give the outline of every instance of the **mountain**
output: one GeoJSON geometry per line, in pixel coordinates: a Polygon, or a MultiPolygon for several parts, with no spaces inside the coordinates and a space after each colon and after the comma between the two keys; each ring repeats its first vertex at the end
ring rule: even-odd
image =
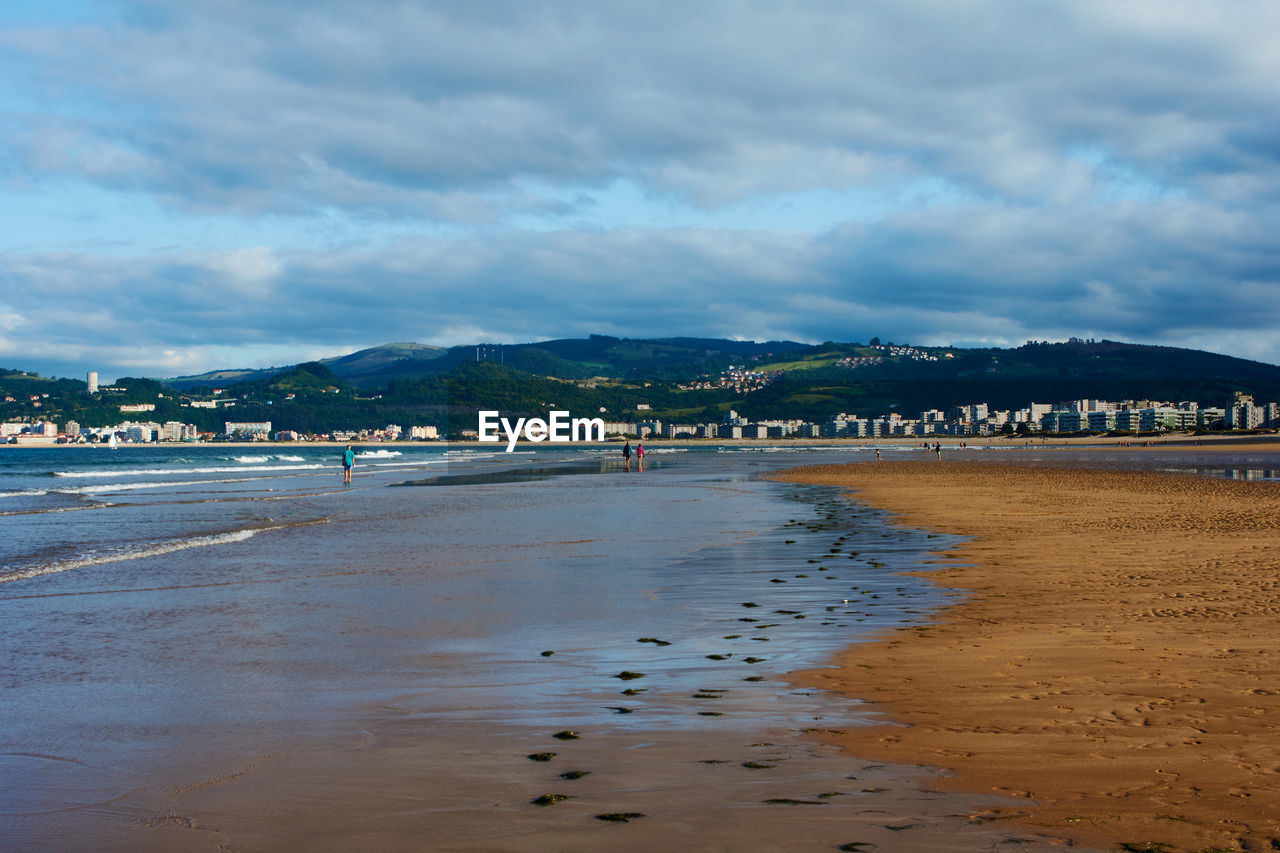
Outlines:
{"type": "Polygon", "coordinates": [[[635,339],[595,336],[524,344],[441,348],[409,343],[386,344],[338,358],[266,370],[229,370],[165,381],[124,377],[98,395],[87,395],[84,382],[0,369],[0,419],[74,419],[89,427],[119,423],[122,405],[155,404],[149,420],[195,423],[203,430],[219,431],[223,420],[270,420],[276,428],[312,432],[402,424],[432,424],[451,431],[474,428],[477,409],[496,409],[513,416],[543,416],[553,407],[623,421],[654,418],[682,423],[717,421],[731,408],[750,419],[795,418],[823,422],[839,411],[868,418],[895,412],[912,419],[922,411],[982,402],[997,410],[1082,399],[1184,401],[1225,408],[1236,391],[1252,394],[1259,404],[1280,401],[1280,366],[1199,351],[1107,341],[1032,342],[1013,349],[916,347],[900,344],[749,342],[697,338],[635,339]],[[729,364],[768,374],[769,383],[751,390],[719,381],[729,364]],[[189,407],[185,390],[196,400],[220,400],[218,409],[189,407]]]}
{"type": "MultiPolygon", "coordinates": [[[[444,348],[409,342],[397,342],[366,349],[348,355],[321,360],[339,377],[355,379],[371,376],[381,378],[384,374],[405,366],[440,358],[450,351],[444,348]]],[[[162,381],[176,390],[186,390],[202,386],[220,386],[264,380],[292,370],[292,365],[259,369],[221,369],[200,374],[175,377],[162,381]]]]}
{"type": "MultiPolygon", "coordinates": [[[[705,373],[717,373],[730,365],[813,349],[807,345],[794,342],[757,342],[698,338],[632,339],[593,335],[585,339],[563,339],[524,344],[481,344],[443,348],[414,343],[389,343],[344,356],[321,360],[339,378],[365,389],[384,387],[393,380],[410,380],[445,373],[469,361],[489,361],[531,374],[563,379],[615,378],[686,379],[705,373]]],[[[177,390],[263,380],[292,368],[287,366],[255,370],[223,370],[162,380],[177,390]]]]}
{"type": "MultiPolygon", "coordinates": [[[[1207,406],[1227,406],[1236,390],[1254,394],[1259,402],[1280,401],[1280,366],[1195,350],[1117,342],[1072,340],[1064,343],[1035,343],[1012,349],[922,348],[913,352],[938,358],[933,362],[914,355],[885,356],[888,351],[857,347],[857,355],[866,358],[885,357],[883,363],[852,369],[837,367],[829,344],[807,361],[787,365],[783,378],[749,397],[754,416],[820,418],[839,411],[866,416],[898,412],[909,418],[926,409],[985,402],[995,409],[1023,408],[1031,402],[1048,403],[1086,399],[1122,400],[1195,401],[1207,406]]],[[[834,345],[836,355],[850,348],[834,345]]]]}
{"type": "Polygon", "coordinates": [[[301,421],[311,424],[339,417],[344,424],[375,417],[442,425],[472,418],[478,408],[498,408],[516,415],[536,415],[554,405],[626,420],[649,417],[686,422],[717,420],[730,408],[749,418],[798,418],[822,422],[838,411],[866,417],[896,412],[912,418],[924,410],[981,402],[1000,410],[1079,399],[1195,401],[1207,406],[1227,406],[1236,390],[1251,393],[1261,402],[1280,401],[1280,367],[1202,351],[1108,341],[1031,342],[1015,349],[919,347],[889,343],[842,343],[748,342],[698,338],[630,339],[594,335],[585,339],[564,339],[517,345],[477,345],[442,349],[413,344],[387,344],[321,363],[299,377],[285,367],[268,376],[250,376],[230,390],[246,405],[274,399],[277,421],[283,409],[277,404],[286,391],[296,394],[288,407],[310,411],[301,421]],[[710,385],[730,364],[773,373],[772,383],[751,392],[710,385]],[[344,392],[310,399],[315,389],[295,386],[321,381],[344,392]]]}

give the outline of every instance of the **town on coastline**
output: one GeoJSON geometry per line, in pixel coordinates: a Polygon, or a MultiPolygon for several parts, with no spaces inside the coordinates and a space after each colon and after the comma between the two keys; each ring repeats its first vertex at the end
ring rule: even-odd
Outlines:
{"type": "MultiPolygon", "coordinates": [[[[838,412],[822,423],[795,419],[749,420],[730,409],[719,423],[682,423],[660,420],[604,421],[604,434],[609,438],[746,440],[757,439],[896,438],[947,436],[997,436],[1148,435],[1177,432],[1235,431],[1280,428],[1280,403],[1257,403],[1252,396],[1238,391],[1224,407],[1203,406],[1194,401],[1168,402],[1145,400],[1110,401],[1089,398],[1049,404],[1032,403],[1018,410],[994,410],[984,403],[961,405],[947,410],[929,409],[910,419],[896,412],[869,419],[838,412]]],[[[443,436],[435,425],[403,426],[392,424],[377,428],[306,433],[288,429],[274,429],[271,421],[225,421],[222,432],[200,431],[195,425],[178,421],[157,422],[125,420],[107,427],[84,427],[72,419],[64,422],[31,418],[0,423],[0,444],[35,445],[102,443],[213,442],[223,441],[344,442],[475,440],[479,432],[468,428],[443,436]]],[[[121,414],[136,414],[155,409],[149,404],[120,405],[121,414]]]]}

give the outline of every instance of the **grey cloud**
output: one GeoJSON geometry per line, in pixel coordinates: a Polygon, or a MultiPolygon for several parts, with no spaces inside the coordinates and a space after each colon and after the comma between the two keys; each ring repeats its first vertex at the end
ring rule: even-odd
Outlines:
{"type": "Polygon", "coordinates": [[[108,183],[143,185],[178,203],[235,211],[333,205],[465,221],[502,215],[491,195],[511,193],[518,178],[587,187],[625,178],[714,207],[763,191],[858,185],[883,172],[938,175],[980,194],[1022,201],[1067,200],[1095,191],[1095,173],[1075,153],[1087,148],[1156,184],[1257,199],[1275,194],[1279,100],[1268,39],[1280,21],[1275,10],[1260,4],[1066,3],[832,4],[491,4],[269,4],[221,1],[150,5],[111,28],[9,35],[8,45],[43,62],[53,83],[95,93],[111,109],[41,137],[45,151],[63,149],[62,157],[26,157],[27,168],[68,172],[108,183]],[[92,164],[71,155],[94,148],[111,153],[92,164]]]}
{"type": "Polygon", "coordinates": [[[1009,343],[1079,334],[1156,343],[1231,341],[1257,357],[1280,358],[1273,330],[1280,327],[1280,252],[1262,221],[1180,199],[1156,205],[1082,206],[1051,211],[996,205],[909,213],[872,225],[848,226],[824,235],[695,229],[539,233],[507,231],[467,240],[407,240],[394,246],[313,252],[258,250],[172,254],[133,258],[56,255],[5,257],[6,316],[21,318],[23,336],[52,344],[108,346],[124,339],[157,351],[197,347],[251,345],[307,349],[404,339],[457,344],[459,337],[514,342],[602,332],[636,336],[705,335],[732,337],[865,340],[874,335],[927,344],[982,340],[1009,343]]]}
{"type": "Polygon", "coordinates": [[[36,341],[51,352],[131,342],[155,364],[194,363],[218,346],[319,348],[405,339],[454,344],[477,336],[510,341],[592,333],[862,339],[875,335],[935,343],[1091,336],[1229,348],[1280,361],[1280,262],[1272,235],[1280,212],[1280,56],[1273,49],[1280,8],[1258,3],[1050,2],[699,4],[462,3],[251,3],[246,0],[135,1],[111,24],[0,32],[0,47],[39,69],[37,92],[0,118],[0,162],[15,185],[72,176],[105,188],[152,195],[178,210],[227,215],[283,214],[300,228],[332,222],[335,239],[374,239],[376,248],[316,240],[318,251],[282,245],[142,254],[0,254],[0,363],[13,361],[36,341]],[[661,205],[693,204],[711,210],[812,189],[931,198],[860,215],[822,235],[713,228],[593,227],[593,195],[607,212],[614,184],[661,205]],[[525,218],[562,231],[513,230],[525,218]]]}

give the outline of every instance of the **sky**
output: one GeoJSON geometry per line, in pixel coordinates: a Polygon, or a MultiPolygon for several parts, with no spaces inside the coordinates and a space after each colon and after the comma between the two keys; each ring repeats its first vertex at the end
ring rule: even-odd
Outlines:
{"type": "Polygon", "coordinates": [[[1076,336],[1190,347],[1280,364],[1280,3],[1266,2],[942,0],[865,2],[379,2],[220,0],[7,0],[0,8],[0,366],[63,376],[175,376],[222,368],[286,365],[399,340],[438,345],[523,342],[590,335],[903,342],[917,345],[1004,346],[1076,336]]]}

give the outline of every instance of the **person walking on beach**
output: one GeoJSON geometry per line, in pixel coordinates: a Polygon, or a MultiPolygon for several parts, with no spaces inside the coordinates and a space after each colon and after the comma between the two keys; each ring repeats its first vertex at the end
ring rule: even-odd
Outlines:
{"type": "Polygon", "coordinates": [[[625,462],[625,469],[630,472],[630,465],[632,450],[628,440],[625,444],[622,450],[625,462]]]}
{"type": "Polygon", "coordinates": [[[638,443],[636,448],[636,452],[638,471],[643,471],[643,461],[645,452],[642,444],[638,443]]]}
{"type": "Polygon", "coordinates": [[[936,458],[940,460],[941,456],[941,450],[942,450],[940,442],[936,442],[934,448],[936,458]]]}
{"type": "Polygon", "coordinates": [[[352,483],[352,471],[354,464],[355,455],[352,446],[348,445],[345,450],[342,456],[344,483],[352,483]]]}

